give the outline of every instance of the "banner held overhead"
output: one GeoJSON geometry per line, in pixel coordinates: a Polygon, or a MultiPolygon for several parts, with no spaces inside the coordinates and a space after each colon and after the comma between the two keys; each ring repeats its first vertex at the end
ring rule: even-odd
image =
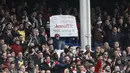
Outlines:
{"type": "Polygon", "coordinates": [[[50,19],[50,36],[53,37],[56,35],[54,34],[59,34],[61,38],[62,37],[78,37],[78,32],[76,22],[76,18],[74,16],[68,15],[53,15],[55,16],[51,16],[50,19]]]}

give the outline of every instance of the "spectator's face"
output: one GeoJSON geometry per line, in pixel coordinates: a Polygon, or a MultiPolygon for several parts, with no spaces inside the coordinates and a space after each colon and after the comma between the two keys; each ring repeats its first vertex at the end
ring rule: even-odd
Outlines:
{"type": "Polygon", "coordinates": [[[12,16],[11,14],[10,19],[13,20],[13,15],[12,16]]]}
{"type": "Polygon", "coordinates": [[[15,52],[12,52],[11,55],[13,57],[15,57],[15,52]]]}
{"type": "Polygon", "coordinates": [[[130,53],[130,47],[128,47],[127,50],[128,53],[130,53]]]}
{"type": "Polygon", "coordinates": [[[70,61],[70,60],[69,56],[66,56],[65,59],[66,61],[70,61]]]}
{"type": "Polygon", "coordinates": [[[36,36],[40,35],[39,34],[39,30],[37,29],[33,29],[33,34],[36,36]]]}
{"type": "Polygon", "coordinates": [[[44,69],[43,71],[42,69],[41,73],[45,73],[44,69]]]}
{"type": "Polygon", "coordinates": [[[14,30],[17,31],[18,29],[17,25],[15,28],[14,26],[14,30]]]}
{"type": "Polygon", "coordinates": [[[32,68],[34,68],[34,64],[33,63],[29,63],[29,67],[32,68]]]}
{"type": "Polygon", "coordinates": [[[121,60],[117,60],[117,64],[120,65],[121,65],[121,60]]]}
{"type": "Polygon", "coordinates": [[[51,73],[51,71],[49,70],[47,70],[46,73],[51,73]]]}
{"type": "Polygon", "coordinates": [[[61,57],[64,57],[65,55],[64,51],[62,54],[61,52],[61,57]]]}
{"type": "Polygon", "coordinates": [[[111,19],[109,15],[108,15],[106,19],[110,21],[111,19]]]}
{"type": "Polygon", "coordinates": [[[123,19],[119,19],[119,24],[123,24],[123,19]]]}
{"type": "Polygon", "coordinates": [[[42,18],[42,14],[39,14],[38,17],[39,18],[41,19],[42,18]]]}
{"type": "Polygon", "coordinates": [[[94,66],[90,68],[91,73],[92,72],[95,72],[95,67],[94,66]]]}
{"type": "Polygon", "coordinates": [[[72,64],[73,69],[74,68],[76,68],[76,63],[74,61],[72,64]]]}
{"type": "Polygon", "coordinates": [[[2,50],[5,51],[7,50],[7,45],[5,44],[3,45],[2,46],[2,50]]]}
{"type": "Polygon", "coordinates": [[[28,64],[28,62],[26,61],[24,61],[24,65],[27,66],[28,64]]]}
{"type": "Polygon", "coordinates": [[[11,64],[10,67],[10,69],[13,69],[11,70],[15,69],[15,64],[11,64]]]}
{"type": "Polygon", "coordinates": [[[128,55],[127,54],[126,51],[123,51],[122,54],[124,56],[128,55]]]}
{"type": "Polygon", "coordinates": [[[105,58],[108,58],[108,52],[105,52],[104,55],[105,58]]]}
{"type": "Polygon", "coordinates": [[[33,12],[33,17],[36,17],[37,15],[37,13],[35,12],[33,12]]]}
{"type": "Polygon", "coordinates": [[[43,58],[43,53],[39,53],[39,57],[42,58],[43,58]]]}
{"type": "Polygon", "coordinates": [[[104,44],[104,48],[107,49],[109,48],[109,45],[106,41],[104,44]]]}
{"type": "Polygon", "coordinates": [[[73,52],[73,48],[70,48],[70,52],[73,52]]]}
{"type": "Polygon", "coordinates": [[[48,41],[49,44],[53,44],[53,40],[52,39],[48,41]]]}
{"type": "Polygon", "coordinates": [[[19,29],[23,29],[24,28],[23,24],[20,24],[19,29]]]}
{"type": "Polygon", "coordinates": [[[115,66],[114,71],[120,71],[120,70],[119,66],[115,66]]]}
{"type": "Polygon", "coordinates": [[[13,62],[13,58],[11,57],[9,57],[8,60],[9,63],[13,62]]]}
{"type": "Polygon", "coordinates": [[[0,12],[3,16],[5,14],[3,8],[0,12]]]}
{"type": "Polygon", "coordinates": [[[2,56],[2,58],[6,59],[7,58],[7,54],[5,53],[3,53],[2,56]]]}
{"type": "Polygon", "coordinates": [[[81,72],[85,70],[85,67],[83,65],[79,67],[79,68],[81,72]]]}
{"type": "Polygon", "coordinates": [[[114,18],[112,18],[112,22],[116,22],[116,19],[114,18]]]}
{"type": "Polygon", "coordinates": [[[50,62],[51,58],[50,60],[50,57],[47,57],[46,60],[48,62],[50,62]]]}
{"type": "Polygon", "coordinates": [[[100,21],[101,21],[101,17],[98,17],[97,20],[100,21]]]}
{"type": "Polygon", "coordinates": [[[119,47],[119,42],[114,42],[114,47],[117,48],[119,47]]]}
{"type": "Polygon", "coordinates": [[[21,41],[22,41],[24,37],[21,35],[19,37],[20,42],[21,41]]]}
{"type": "Polygon", "coordinates": [[[18,55],[19,58],[22,58],[23,57],[22,52],[19,52],[18,55]]]}
{"type": "Polygon", "coordinates": [[[107,66],[105,69],[106,72],[111,72],[111,70],[110,66],[107,66]]]}
{"type": "Polygon", "coordinates": [[[8,73],[9,71],[8,67],[7,69],[6,67],[4,70],[5,73],[8,73]]]}
{"type": "Polygon", "coordinates": [[[44,45],[42,45],[42,51],[45,51],[46,50],[46,46],[44,45]]]}
{"type": "Polygon", "coordinates": [[[109,19],[108,21],[107,19],[105,23],[107,24],[105,25],[107,25],[111,24],[110,23],[109,19]]]}
{"type": "Polygon", "coordinates": [[[11,23],[7,25],[8,30],[9,29],[12,29],[12,24],[11,23]]]}
{"type": "Polygon", "coordinates": [[[90,47],[91,46],[87,45],[85,47],[87,52],[88,51],[89,52],[90,51],[90,47]]]}
{"type": "Polygon", "coordinates": [[[24,72],[26,71],[26,69],[24,65],[23,64],[20,68],[21,71],[24,72]]]}
{"type": "Polygon", "coordinates": [[[115,26],[113,29],[114,34],[115,33],[117,33],[117,28],[115,26]]]}
{"type": "Polygon", "coordinates": [[[23,15],[25,15],[26,17],[27,13],[26,10],[25,12],[24,10],[23,15]]]}
{"type": "Polygon", "coordinates": [[[100,53],[100,47],[97,47],[96,50],[97,53],[100,53]]]}
{"type": "Polygon", "coordinates": [[[8,57],[11,57],[11,54],[8,54],[8,57]]]}
{"type": "Polygon", "coordinates": [[[105,49],[103,48],[99,48],[101,49],[101,53],[104,53],[105,49]]]}
{"type": "Polygon", "coordinates": [[[0,43],[0,44],[4,44],[5,43],[3,38],[2,40],[1,38],[0,43]]]}

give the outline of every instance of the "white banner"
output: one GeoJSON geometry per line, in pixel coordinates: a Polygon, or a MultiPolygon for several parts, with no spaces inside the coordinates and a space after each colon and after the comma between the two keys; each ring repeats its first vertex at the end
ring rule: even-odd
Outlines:
{"type": "Polygon", "coordinates": [[[55,16],[51,16],[50,19],[50,36],[53,37],[56,35],[54,34],[58,34],[62,37],[77,37],[78,36],[78,32],[77,28],[76,21],[75,17],[70,15],[53,15],[55,16]]]}

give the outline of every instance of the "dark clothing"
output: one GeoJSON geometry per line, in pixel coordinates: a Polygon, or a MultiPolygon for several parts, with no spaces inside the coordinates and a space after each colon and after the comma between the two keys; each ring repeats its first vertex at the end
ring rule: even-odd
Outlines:
{"type": "Polygon", "coordinates": [[[12,29],[12,33],[11,31],[13,37],[19,36],[19,33],[17,31],[13,30],[12,29]]]}
{"type": "Polygon", "coordinates": [[[13,42],[12,38],[13,39],[11,36],[4,35],[3,38],[4,36],[5,43],[11,45],[13,42]]]}
{"type": "Polygon", "coordinates": [[[93,29],[93,37],[94,41],[99,42],[103,42],[104,40],[105,32],[100,28],[96,27],[93,29]],[[97,30],[100,29],[103,31],[101,31],[97,30]]]}
{"type": "Polygon", "coordinates": [[[6,59],[3,59],[1,56],[0,59],[0,65],[4,64],[6,61],[6,59]]]}
{"type": "MultiPolygon", "coordinates": [[[[43,70],[52,70],[52,67],[50,66],[45,62],[44,62],[40,65],[40,69],[43,70]]],[[[52,63],[51,64],[52,66],[52,63]]]]}
{"type": "Polygon", "coordinates": [[[46,41],[44,36],[43,35],[39,35],[39,40],[41,45],[44,44],[46,44],[46,41]]]}
{"type": "Polygon", "coordinates": [[[43,19],[37,19],[38,23],[38,27],[45,27],[45,21],[44,23],[43,19]]]}
{"type": "Polygon", "coordinates": [[[51,70],[49,71],[55,72],[54,68],[52,68],[52,66],[53,62],[47,63],[48,62],[43,62],[40,66],[39,68],[42,70],[51,70]]]}
{"type": "Polygon", "coordinates": [[[57,70],[56,68],[56,73],[63,73],[64,69],[68,66],[67,64],[63,64],[59,62],[56,62],[56,66],[57,70]]]}
{"type": "Polygon", "coordinates": [[[120,42],[121,35],[118,33],[112,33],[111,36],[110,42],[111,44],[109,45],[115,44],[113,43],[117,41],[120,42]]]}
{"type": "Polygon", "coordinates": [[[65,42],[62,40],[58,39],[54,39],[53,44],[54,48],[60,50],[60,49],[64,49],[65,45],[65,42]]]}
{"type": "Polygon", "coordinates": [[[105,25],[103,28],[103,29],[105,33],[105,42],[109,42],[111,35],[111,30],[112,28],[111,24],[109,25],[105,25]]]}
{"type": "Polygon", "coordinates": [[[116,24],[118,25],[117,28],[120,28],[120,32],[124,35],[128,34],[127,33],[127,29],[125,25],[125,24],[120,25],[122,24],[116,24]]]}
{"type": "Polygon", "coordinates": [[[35,69],[30,69],[29,68],[28,73],[35,73],[35,69]]]}
{"type": "Polygon", "coordinates": [[[40,59],[36,59],[38,60],[34,61],[36,65],[37,63],[39,66],[44,62],[44,58],[40,59]]]}

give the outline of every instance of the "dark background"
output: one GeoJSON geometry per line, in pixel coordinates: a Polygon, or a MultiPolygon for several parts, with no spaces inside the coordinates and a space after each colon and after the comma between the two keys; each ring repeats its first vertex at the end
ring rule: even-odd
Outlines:
{"type": "MultiPolygon", "coordinates": [[[[111,10],[113,10],[115,3],[119,2],[122,3],[124,1],[130,2],[130,0],[90,0],[91,2],[91,7],[96,8],[94,7],[99,6],[104,10],[106,10],[111,12],[111,10]]],[[[45,0],[47,8],[51,7],[55,13],[55,10],[57,10],[58,6],[61,2],[66,2],[70,4],[68,5],[75,7],[79,9],[79,0],[45,0]]],[[[16,7],[21,4],[25,2],[23,1],[26,1],[28,4],[30,10],[34,7],[35,3],[39,3],[43,1],[42,0],[7,0],[6,2],[9,8],[16,7]]]]}

